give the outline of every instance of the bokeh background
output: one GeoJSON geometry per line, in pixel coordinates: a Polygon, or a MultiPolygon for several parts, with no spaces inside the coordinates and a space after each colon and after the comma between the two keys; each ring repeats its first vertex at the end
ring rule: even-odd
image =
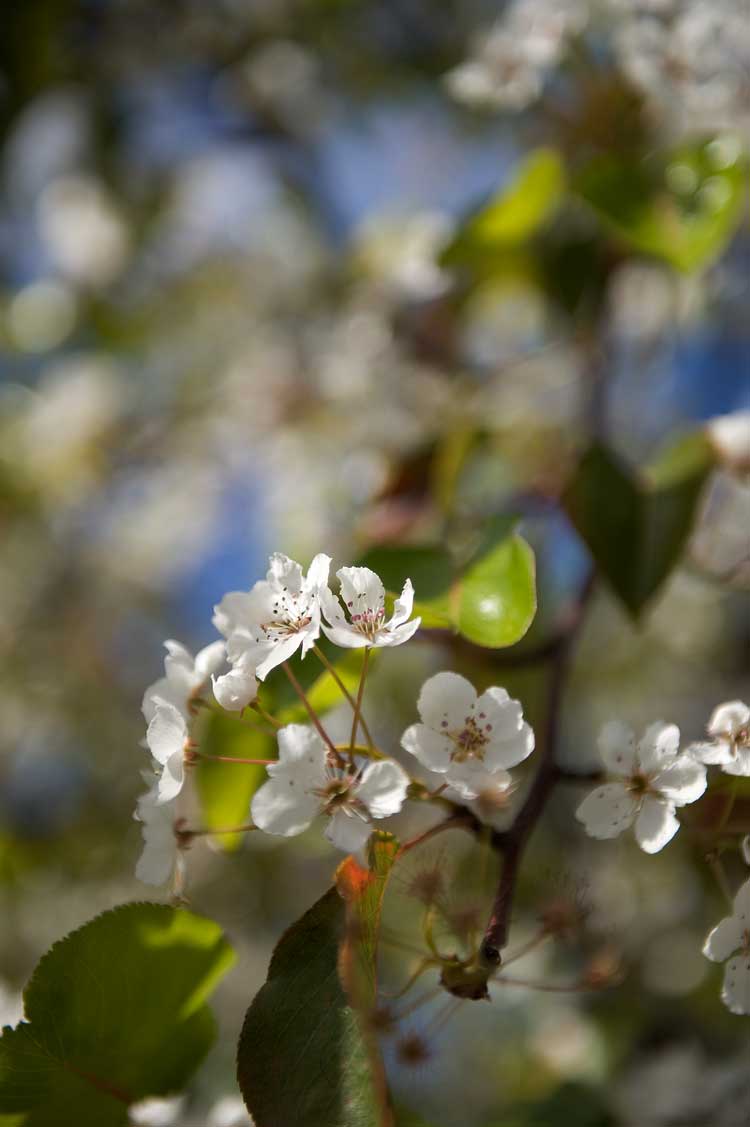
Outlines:
{"type": "MultiPolygon", "coordinates": [[[[214,638],[210,612],[224,593],[259,579],[272,549],[304,561],[326,550],[340,567],[376,543],[457,537],[488,518],[515,512],[538,554],[540,609],[535,638],[554,628],[587,571],[587,554],[555,503],[593,426],[632,464],[644,465],[669,437],[750,404],[750,240],[743,203],[750,118],[750,21],[742,0],[523,0],[513,5],[421,0],[30,0],[5,5],[0,50],[0,926],[0,1019],[14,1020],[21,986],[48,944],[106,907],[151,895],[132,875],[141,840],[131,817],[143,767],[141,693],[161,672],[164,637],[198,648],[214,638]],[[529,172],[493,230],[473,234],[464,217],[529,172]],[[591,166],[607,170],[608,194],[598,195],[586,179],[591,166]]],[[[681,839],[652,859],[627,842],[586,841],[572,818],[579,788],[557,794],[529,853],[515,925],[520,939],[548,897],[575,889],[588,899],[591,932],[616,945],[628,968],[624,984],[596,997],[496,990],[492,1005],[468,1003],[430,1038],[430,1057],[415,1068],[386,1043],[389,1072],[405,1120],[441,1126],[743,1124],[750,1118],[750,1024],[720,1006],[717,973],[699,954],[704,934],[723,909],[699,851],[681,839]]],[[[602,588],[586,624],[564,717],[564,758],[576,770],[594,766],[596,732],[603,719],[672,720],[693,740],[716,702],[749,695],[750,486],[734,475],[715,473],[685,560],[637,626],[602,588]]],[[[189,854],[191,906],[223,923],[241,958],[216,998],[222,1033],[176,1121],[222,1125],[215,1101],[235,1094],[233,1053],[244,1010],[262,982],[275,938],[328,885],[335,859],[315,832],[287,844],[253,838],[231,854],[199,844],[189,854]]],[[[543,674],[427,641],[392,652],[375,670],[366,713],[389,750],[409,723],[423,675],[447,665],[510,687],[538,724],[543,674]]],[[[446,865],[492,868],[457,834],[446,846],[446,865]]],[[[408,977],[410,956],[393,945],[386,968],[391,989],[408,977]]],[[[388,934],[410,928],[413,912],[394,892],[388,934]]],[[[530,963],[533,976],[566,970],[566,950],[530,963]]],[[[414,1014],[413,1029],[429,1028],[431,1003],[414,1014]]]]}

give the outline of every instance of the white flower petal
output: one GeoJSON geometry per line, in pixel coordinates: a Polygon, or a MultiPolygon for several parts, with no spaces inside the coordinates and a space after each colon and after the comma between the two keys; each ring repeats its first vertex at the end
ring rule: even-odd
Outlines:
{"type": "Polygon", "coordinates": [[[737,1014],[750,1014],[750,954],[744,953],[730,958],[726,965],[721,997],[730,1012],[737,1014]]]}
{"type": "Polygon", "coordinates": [[[408,620],[412,613],[414,600],[414,590],[410,579],[407,578],[404,584],[401,595],[395,602],[394,607],[394,611],[389,624],[391,628],[397,627],[408,620]]]}
{"type": "MultiPolygon", "coordinates": [[[[495,776],[486,770],[482,762],[474,758],[470,758],[462,762],[452,762],[444,778],[450,785],[464,800],[473,800],[479,798],[484,791],[488,790],[495,776]]],[[[498,773],[503,777],[510,778],[505,771],[498,773]]]]}
{"type": "Polygon", "coordinates": [[[184,754],[182,750],[170,756],[163,765],[163,770],[157,785],[158,803],[166,803],[175,799],[182,789],[184,782],[184,754]]]}
{"type": "Polygon", "coordinates": [[[523,724],[522,706],[517,700],[511,699],[504,688],[493,686],[480,695],[477,700],[475,713],[478,726],[484,728],[489,725],[492,734],[491,738],[501,740],[515,736],[521,731],[523,724]]]}
{"type": "Polygon", "coordinates": [[[685,754],[678,756],[672,764],[652,777],[651,786],[676,805],[681,806],[694,802],[704,794],[707,784],[705,766],[696,762],[689,756],[685,754]]]}
{"type": "Polygon", "coordinates": [[[409,776],[396,761],[387,759],[370,763],[365,767],[356,790],[356,797],[364,803],[373,818],[384,818],[399,812],[405,800],[409,783],[409,776]]]}
{"type": "Polygon", "coordinates": [[[271,834],[283,836],[294,836],[308,828],[321,807],[320,801],[305,790],[301,781],[290,772],[281,772],[278,777],[270,778],[254,795],[251,804],[251,815],[253,823],[260,829],[271,834]]]}
{"type": "Polygon", "coordinates": [[[326,769],[327,749],[317,732],[309,726],[297,724],[290,724],[279,730],[277,734],[279,753],[279,762],[268,765],[268,775],[273,776],[290,774],[303,789],[321,788],[325,786],[327,779],[326,769]]]}
{"type": "Polygon", "coordinates": [[[655,773],[668,765],[678,755],[680,734],[677,726],[656,721],[647,728],[638,744],[637,752],[638,760],[643,771],[647,774],[655,773]]]}
{"type": "Polygon", "coordinates": [[[734,753],[731,743],[727,740],[718,739],[712,742],[700,742],[689,745],[685,752],[698,761],[706,765],[725,765],[732,762],[734,758],[734,753]]]}
{"type": "Polygon", "coordinates": [[[385,600],[385,592],[383,584],[379,576],[368,567],[343,567],[336,573],[341,583],[341,599],[352,617],[367,612],[375,613],[383,608],[385,600]]]}
{"type": "Polygon", "coordinates": [[[183,716],[174,705],[162,698],[157,697],[154,701],[154,715],[148,726],[146,737],[147,745],[153,757],[161,764],[165,764],[170,757],[178,751],[182,754],[187,734],[186,724],[183,716]]]}
{"type": "Polygon", "coordinates": [[[453,672],[446,671],[435,674],[423,683],[417,703],[418,712],[424,723],[437,732],[444,731],[459,731],[464,727],[467,717],[471,716],[477,699],[475,689],[467,679],[453,672]]]}
{"type": "Polygon", "coordinates": [[[391,647],[405,643],[413,637],[421,625],[421,617],[418,617],[402,625],[393,627],[389,626],[378,632],[371,643],[365,641],[361,644],[372,644],[377,647],[391,647]]]}
{"type": "Polygon", "coordinates": [[[257,665],[255,671],[259,680],[263,681],[272,670],[290,659],[303,642],[302,632],[297,632],[285,638],[280,642],[270,645],[268,654],[257,665]]]}
{"type": "Polygon", "coordinates": [[[743,928],[750,928],[750,880],[746,880],[740,887],[734,897],[734,915],[739,921],[743,928]]]}
{"type": "Polygon", "coordinates": [[[325,586],[328,581],[329,571],[332,558],[320,552],[313,558],[307,572],[306,583],[310,589],[317,590],[325,586]]]}
{"type": "Polygon", "coordinates": [[[195,659],[195,667],[196,673],[200,674],[202,681],[208,680],[210,676],[217,673],[224,663],[226,652],[225,645],[221,640],[208,645],[199,651],[195,659]]]}
{"type": "Polygon", "coordinates": [[[247,627],[253,622],[254,601],[248,592],[233,591],[226,594],[214,608],[212,623],[221,634],[227,638],[240,626],[247,627]]]}
{"type": "Polygon", "coordinates": [[[750,708],[742,701],[736,700],[720,704],[712,713],[707,729],[710,735],[717,736],[727,735],[734,736],[742,729],[747,727],[750,723],[750,708]]]}
{"type": "Polygon", "coordinates": [[[643,802],[635,823],[635,837],[640,847],[647,853],[652,854],[661,850],[672,838],[677,833],[680,824],[674,812],[674,808],[670,802],[663,802],[648,794],[643,802]]]}
{"type": "Polygon", "coordinates": [[[147,688],[144,693],[141,708],[145,719],[148,725],[155,716],[157,700],[167,701],[182,711],[180,704],[180,695],[175,692],[175,685],[163,676],[147,688]]]}
{"type": "Polygon", "coordinates": [[[242,711],[257,695],[257,681],[253,673],[244,671],[240,668],[236,668],[219,677],[212,676],[212,685],[215,698],[222,707],[229,711],[242,711]]]}
{"type": "Polygon", "coordinates": [[[527,758],[533,751],[535,746],[534,732],[528,724],[524,722],[518,732],[513,735],[501,740],[491,739],[484,751],[484,764],[488,770],[493,771],[500,769],[507,769],[517,765],[527,758]]]}
{"type": "Polygon", "coordinates": [[[342,648],[361,648],[370,644],[363,634],[347,623],[343,622],[334,626],[328,626],[324,623],[321,624],[321,628],[326,637],[334,644],[342,648]]]}
{"type": "Polygon", "coordinates": [[[598,787],[587,796],[576,810],[576,818],[583,823],[585,830],[590,836],[600,839],[609,839],[617,836],[632,825],[638,810],[638,803],[621,783],[609,783],[598,787]]]}
{"type": "Polygon", "coordinates": [[[327,839],[337,848],[347,853],[354,853],[359,851],[366,843],[372,832],[372,826],[357,817],[347,815],[345,811],[339,810],[328,820],[328,824],[324,832],[327,839]]]}
{"type": "Polygon", "coordinates": [[[163,643],[167,650],[169,659],[176,665],[181,665],[184,669],[188,670],[192,673],[195,668],[195,660],[191,652],[181,643],[173,639],[168,639],[163,643]]]}
{"type": "Polygon", "coordinates": [[[750,747],[739,747],[733,757],[726,763],[722,765],[722,770],[726,773],[732,775],[745,777],[750,776],[750,747]]]}
{"type": "Polygon", "coordinates": [[[702,950],[704,955],[709,959],[715,962],[723,962],[742,946],[742,926],[739,920],[734,916],[723,918],[712,930],[707,937],[702,950]]]}
{"type": "Polygon", "coordinates": [[[403,734],[401,741],[401,746],[427,768],[439,772],[444,772],[448,769],[455,746],[450,739],[424,724],[415,724],[408,728],[403,734]]]}
{"type": "Polygon", "coordinates": [[[742,840],[741,847],[741,851],[743,859],[747,865],[750,865],[750,835],[745,835],[742,840]]]}
{"type": "Polygon", "coordinates": [[[621,776],[632,776],[635,766],[636,747],[635,736],[632,729],[628,725],[616,720],[606,722],[600,731],[597,744],[604,765],[610,773],[621,776]]]}

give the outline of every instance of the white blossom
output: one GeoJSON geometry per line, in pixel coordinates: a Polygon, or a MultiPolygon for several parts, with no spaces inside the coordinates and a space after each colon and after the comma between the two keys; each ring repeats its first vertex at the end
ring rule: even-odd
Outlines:
{"type": "Polygon", "coordinates": [[[270,778],[256,793],[252,801],[251,811],[254,824],[265,832],[288,837],[302,833],[319,814],[328,819],[325,835],[337,848],[354,853],[363,846],[372,831],[371,820],[387,817],[400,811],[406,796],[409,779],[402,767],[393,760],[385,759],[369,763],[361,770],[342,769],[331,765],[326,747],[319,735],[312,728],[291,723],[278,732],[279,760],[266,768],[270,778]]]}
{"type": "Polygon", "coordinates": [[[320,635],[320,595],[327,585],[330,557],[320,553],[314,558],[305,577],[300,564],[277,552],[270,557],[266,579],[257,582],[249,592],[229,592],[215,608],[214,625],[228,639],[227,650],[230,662],[246,671],[252,669],[261,681],[270,671],[287,660],[299,649],[304,657],[320,635]]]}
{"type": "Polygon", "coordinates": [[[706,729],[711,740],[691,745],[688,750],[700,762],[710,765],[720,765],[724,772],[731,775],[750,776],[750,708],[740,700],[722,703],[713,711],[706,729]]]}
{"type": "Polygon", "coordinates": [[[218,678],[212,676],[212,683],[214,695],[218,703],[225,709],[231,711],[242,711],[257,695],[257,680],[253,671],[238,666],[218,678]]]}
{"type": "Polygon", "coordinates": [[[132,1127],[173,1127],[177,1122],[185,1102],[185,1096],[177,1096],[164,1098],[152,1097],[141,1100],[129,1106],[128,1115],[132,1127]]]}
{"type": "Polygon", "coordinates": [[[161,767],[161,773],[157,783],[157,802],[168,802],[177,797],[181,790],[184,782],[184,767],[185,749],[189,736],[186,721],[181,712],[169,701],[156,697],[154,701],[154,714],[148,726],[146,737],[146,743],[154,759],[161,767]]]}
{"type": "Polygon", "coordinates": [[[534,732],[524,720],[520,703],[511,699],[504,688],[491,687],[479,697],[469,681],[454,672],[441,672],[428,679],[422,687],[417,704],[422,722],[409,727],[402,736],[402,746],[417,758],[423,766],[442,775],[444,781],[464,799],[475,799],[499,786],[504,790],[511,784],[507,769],[521,763],[534,749],[534,732]]]}
{"type": "Polygon", "coordinates": [[[579,805],[576,814],[590,836],[600,839],[613,838],[632,826],[639,846],[647,853],[656,853],[670,841],[680,827],[674,808],[694,802],[704,793],[706,786],[706,769],[688,754],[679,752],[679,729],[659,722],[650,725],[637,745],[632,730],[621,722],[613,721],[605,725],[600,734],[598,744],[605,767],[617,780],[597,787],[579,805]]]}
{"type": "Polygon", "coordinates": [[[734,412],[711,419],[707,425],[708,436],[717,454],[728,470],[743,474],[750,473],[750,409],[734,412]]]}
{"type": "Polygon", "coordinates": [[[740,887],[735,897],[732,915],[725,918],[709,933],[703,948],[704,955],[715,962],[726,962],[722,992],[722,1000],[733,1014],[750,1014],[750,879],[740,887]]]}
{"type": "Polygon", "coordinates": [[[414,593],[410,579],[405,581],[401,595],[395,602],[392,617],[386,620],[384,586],[379,576],[367,567],[343,567],[336,573],[341,585],[339,598],[335,597],[328,588],[323,589],[321,596],[323,614],[328,625],[324,622],[322,628],[331,642],[345,648],[374,647],[390,647],[407,641],[415,634],[421,623],[420,617],[408,621],[413,611],[414,593]]]}
{"type": "Polygon", "coordinates": [[[138,799],[134,818],[141,823],[144,843],[142,852],[136,867],[136,877],[143,882],[155,886],[163,885],[169,880],[180,858],[177,838],[174,831],[175,819],[175,807],[173,802],[160,802],[155,780],[149,790],[138,799]]]}
{"type": "Polygon", "coordinates": [[[142,704],[142,710],[147,722],[151,721],[155,712],[155,702],[157,698],[172,703],[187,719],[189,702],[221,667],[225,659],[225,647],[222,641],[212,643],[204,648],[194,657],[188,649],[180,643],[170,639],[164,643],[167,653],[164,664],[165,676],[153,683],[145,692],[142,704]]]}

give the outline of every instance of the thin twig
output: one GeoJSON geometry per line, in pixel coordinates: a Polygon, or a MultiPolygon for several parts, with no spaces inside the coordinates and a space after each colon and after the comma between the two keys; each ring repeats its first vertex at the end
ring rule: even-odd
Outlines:
{"type": "MultiPolygon", "coordinates": [[[[329,673],[337,686],[348,702],[354,711],[356,704],[355,699],[349,691],[334,666],[329,660],[322,649],[317,644],[313,646],[313,651],[329,673]]],[[[360,713],[359,722],[362,728],[365,738],[370,749],[374,749],[374,742],[371,735],[363,715],[360,713]]]]}
{"type": "Polygon", "coordinates": [[[366,647],[364,651],[363,661],[356,701],[355,700],[350,741],[350,752],[352,752],[356,744],[357,732],[360,723],[361,709],[368,668],[369,662],[370,648],[366,647]]]}
{"type": "Polygon", "coordinates": [[[282,666],[291,684],[304,706],[315,728],[335,758],[338,763],[342,759],[333,742],[323,727],[316,713],[310,704],[308,699],[292,670],[288,662],[284,662],[282,666]]]}

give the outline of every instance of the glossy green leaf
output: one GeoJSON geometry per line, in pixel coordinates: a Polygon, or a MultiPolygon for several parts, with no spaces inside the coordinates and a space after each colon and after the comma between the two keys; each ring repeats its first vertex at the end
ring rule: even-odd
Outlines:
{"type": "Polygon", "coordinates": [[[390,835],[378,834],[372,845],[370,872],[349,857],[338,870],[337,883],[281,939],[271,961],[268,978],[247,1012],[238,1048],[238,1081],[247,1105],[258,1127],[380,1127],[388,1122],[383,1075],[375,1047],[364,1031],[363,1015],[374,995],[376,938],[383,892],[397,849],[390,835]]]}
{"type": "Polygon", "coordinates": [[[215,1038],[215,1023],[205,1000],[233,961],[233,953],[216,923],[165,905],[137,903],[106,912],[54,945],[39,963],[24,993],[26,1020],[0,1037],[0,1113],[22,1115],[23,1127],[57,1127],[72,1122],[78,1127],[123,1127],[128,1122],[127,1105],[147,1097],[168,1095],[183,1088],[215,1038]]]}
{"type": "Polygon", "coordinates": [[[552,216],[562,200],[565,186],[565,172],[559,156],[553,149],[539,149],[529,155],[521,164],[511,184],[492,197],[489,202],[469,216],[442,255],[442,263],[447,266],[486,267],[494,257],[514,248],[530,239],[552,216]]]}
{"type": "Polygon", "coordinates": [[[579,177],[575,187],[607,225],[635,250],[663,259],[680,270],[690,271],[705,265],[720,254],[740,221],[745,207],[747,164],[738,144],[729,139],[719,138],[704,144],[680,147],[667,157],[638,163],[611,155],[597,159],[579,177]]]}
{"type": "Polygon", "coordinates": [[[680,558],[693,524],[696,508],[704,483],[713,463],[711,449],[702,435],[691,435],[672,446],[639,475],[603,446],[596,443],[584,456],[564,498],[566,509],[580,535],[584,539],[602,574],[630,612],[636,616],[666,579],[680,558]]]}
{"type": "MultiPolygon", "coordinates": [[[[250,803],[253,795],[266,779],[266,769],[263,765],[233,764],[201,758],[194,769],[196,788],[200,804],[202,823],[205,828],[219,830],[248,822],[250,803]]],[[[252,728],[251,724],[260,720],[251,712],[248,722],[243,722],[237,714],[209,712],[203,717],[199,735],[200,750],[204,755],[252,759],[273,759],[277,755],[275,738],[260,728],[252,728]]],[[[243,834],[220,833],[214,838],[216,844],[227,850],[237,849],[243,840],[243,834]]]]}

